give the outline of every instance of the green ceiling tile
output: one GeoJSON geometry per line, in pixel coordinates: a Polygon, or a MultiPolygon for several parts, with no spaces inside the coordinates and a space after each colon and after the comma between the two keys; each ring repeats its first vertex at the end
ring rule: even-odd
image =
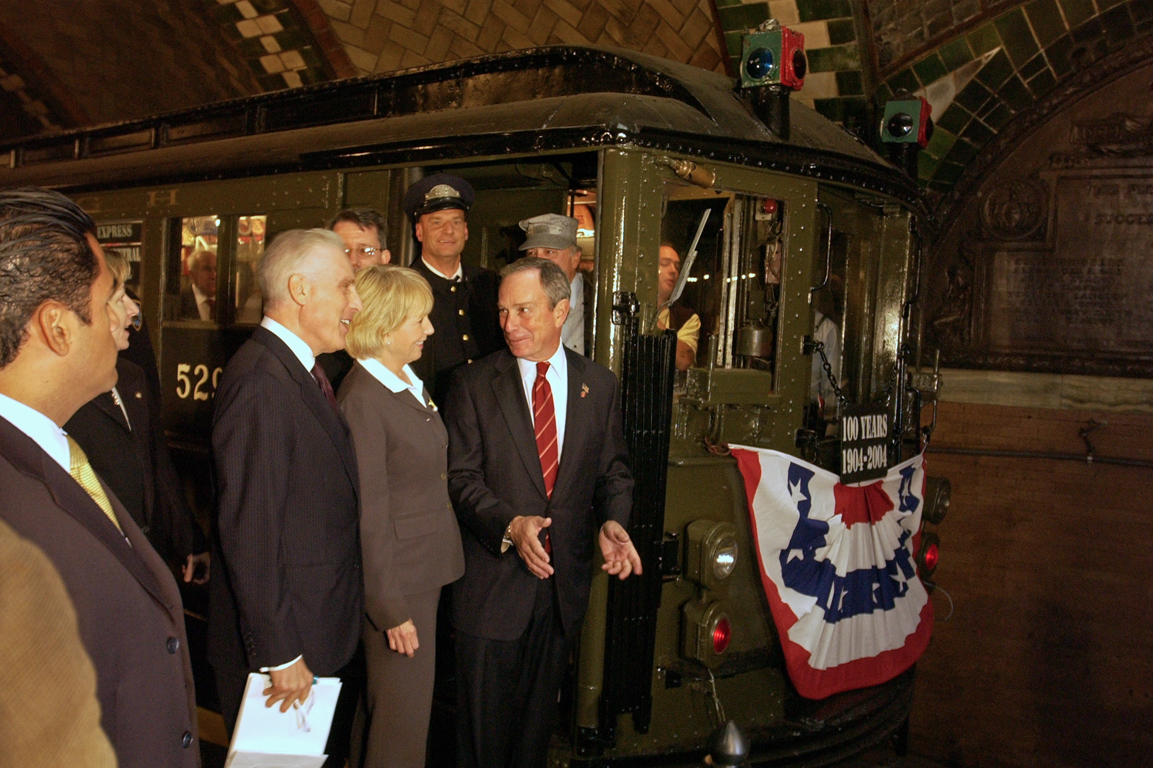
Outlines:
{"type": "Polygon", "coordinates": [[[972,113],[978,113],[992,95],[987,88],[975,79],[968,84],[955,98],[955,102],[972,113]]]}
{"type": "Polygon", "coordinates": [[[1000,88],[998,95],[1014,112],[1019,113],[1031,106],[1034,100],[1031,93],[1017,77],[1013,77],[1000,88]]]}
{"type": "Polygon", "coordinates": [[[1055,0],[1035,0],[1025,6],[1025,10],[1034,32],[1042,47],[1046,47],[1054,40],[1066,32],[1065,24],[1055,0]]]}
{"type": "Polygon", "coordinates": [[[852,8],[849,0],[798,0],[797,5],[800,21],[804,22],[852,17],[852,8]]]}
{"type": "Polygon", "coordinates": [[[1105,28],[1107,38],[1111,45],[1115,46],[1134,37],[1135,31],[1132,20],[1126,7],[1122,4],[1102,14],[1100,18],[1102,24],[1105,28]]]}
{"type": "Polygon", "coordinates": [[[836,122],[840,122],[844,115],[844,107],[843,100],[838,98],[826,98],[814,100],[814,109],[820,114],[830,120],[836,122]]]}
{"type": "Polygon", "coordinates": [[[973,120],[967,127],[961,136],[978,147],[983,146],[994,138],[995,133],[991,130],[979,120],[973,120]]]}
{"type": "Polygon", "coordinates": [[[1063,10],[1065,19],[1070,29],[1073,29],[1096,14],[1096,10],[1092,0],[1060,0],[1060,4],[1063,10]]]}
{"type": "Polygon", "coordinates": [[[1097,0],[1098,9],[1103,12],[1107,9],[1116,5],[1124,1],[1122,0],[1097,0]]]}
{"type": "Polygon", "coordinates": [[[1023,12],[1019,7],[997,17],[994,21],[1007,52],[1016,66],[1021,66],[1037,53],[1039,48],[1023,12]]]}
{"type": "Polygon", "coordinates": [[[256,59],[269,53],[257,36],[252,38],[243,38],[235,43],[236,49],[243,57],[251,59],[256,59]]]}
{"type": "Polygon", "coordinates": [[[1045,51],[1045,55],[1053,72],[1059,77],[1066,75],[1072,70],[1071,59],[1074,44],[1069,36],[1065,35],[1053,42],[1045,51]]]}
{"type": "Polygon", "coordinates": [[[953,103],[948,106],[939,118],[934,117],[937,128],[943,129],[958,135],[972,118],[972,115],[957,104],[953,103]]]}
{"type": "Polygon", "coordinates": [[[1029,88],[1037,98],[1047,93],[1056,86],[1057,80],[1047,68],[1028,81],[1029,88]]]}
{"type": "Polygon", "coordinates": [[[935,159],[925,152],[918,153],[918,177],[921,179],[931,179],[939,165],[939,161],[935,159]]]}
{"type": "Polygon", "coordinates": [[[729,54],[739,59],[743,53],[742,48],[742,43],[743,31],[726,31],[724,36],[726,47],[729,54]]]}
{"type": "Polygon", "coordinates": [[[754,28],[770,17],[767,3],[752,3],[716,8],[723,30],[745,30],[754,28]]]}
{"type": "Polygon", "coordinates": [[[889,77],[886,81],[894,94],[900,94],[903,90],[911,93],[920,89],[922,84],[917,79],[915,75],[911,69],[905,69],[889,77]]]}
{"type": "Polygon", "coordinates": [[[829,36],[830,44],[837,45],[853,42],[856,40],[856,33],[853,21],[850,17],[850,19],[838,19],[829,21],[827,27],[829,36]]]}
{"type": "Polygon", "coordinates": [[[1084,44],[1089,43],[1093,43],[1104,37],[1105,31],[1098,18],[1093,18],[1083,23],[1071,30],[1070,35],[1075,42],[1084,44]]]}
{"type": "Polygon", "coordinates": [[[928,142],[926,148],[927,153],[931,154],[934,158],[942,158],[948,153],[957,139],[956,135],[946,130],[942,129],[938,126],[934,131],[933,135],[928,142]]]}
{"type": "Polygon", "coordinates": [[[949,70],[945,66],[940,56],[935,52],[912,65],[913,69],[922,83],[927,84],[934,82],[947,74],[949,70]]]}
{"type": "Polygon", "coordinates": [[[1012,117],[1012,112],[1002,103],[996,102],[994,108],[987,113],[982,120],[989,126],[995,130],[1000,130],[1012,117]]]}
{"type": "Polygon", "coordinates": [[[863,91],[862,77],[860,71],[849,70],[847,71],[837,72],[835,76],[839,95],[843,96],[862,95],[863,91]]]}
{"type": "MultiPolygon", "coordinates": [[[[964,172],[964,165],[952,162],[946,160],[941,162],[938,167],[933,181],[938,181],[946,185],[951,185],[958,181],[964,172]]],[[[947,187],[941,191],[947,191],[947,187]]]]}
{"type": "Polygon", "coordinates": [[[969,43],[965,37],[960,37],[940,47],[938,52],[948,72],[953,71],[974,58],[969,46],[969,43]]]}
{"type": "Polygon", "coordinates": [[[227,25],[231,25],[243,19],[242,15],[233,3],[226,5],[217,5],[211,9],[211,14],[213,18],[218,24],[227,25]]]}
{"type": "Polygon", "coordinates": [[[947,161],[964,165],[971,161],[978,154],[978,148],[964,139],[959,139],[953,146],[944,159],[947,161]]]}
{"type": "Polygon", "coordinates": [[[969,32],[967,36],[967,40],[972,50],[975,55],[980,55],[1001,46],[1001,40],[996,28],[992,23],[987,23],[969,32]]]}
{"type": "Polygon", "coordinates": [[[1039,54],[1030,59],[1018,72],[1019,76],[1027,81],[1043,70],[1048,69],[1048,64],[1043,54],[1039,54]]]}
{"type": "Polygon", "coordinates": [[[1014,67],[1004,50],[997,52],[975,75],[976,79],[988,86],[991,90],[995,91],[1006,80],[1014,74],[1014,67]]]}
{"type": "Polygon", "coordinates": [[[809,64],[809,70],[813,72],[821,72],[851,70],[860,70],[859,47],[855,44],[850,44],[817,49],[806,52],[809,64]]]}
{"type": "Polygon", "coordinates": [[[1131,15],[1135,23],[1136,29],[1140,32],[1144,32],[1153,26],[1153,3],[1148,0],[1130,0],[1128,6],[1131,15]]]}
{"type": "Polygon", "coordinates": [[[874,101],[877,104],[882,105],[893,98],[893,90],[885,83],[881,83],[876,88],[873,95],[874,101]]]}
{"type": "Polygon", "coordinates": [[[740,4],[740,0],[715,0],[715,4],[718,8],[723,7],[731,6],[740,4]]]}

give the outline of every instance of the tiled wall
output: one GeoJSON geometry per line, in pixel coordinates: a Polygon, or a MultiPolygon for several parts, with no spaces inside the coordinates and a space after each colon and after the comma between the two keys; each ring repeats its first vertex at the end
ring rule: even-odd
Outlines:
{"type": "Polygon", "coordinates": [[[1153,0],[1032,0],[987,18],[940,44],[936,49],[887,74],[874,95],[878,105],[902,90],[926,97],[932,104],[937,129],[920,160],[920,178],[931,190],[944,192],[951,188],[969,163],[1015,116],[1030,108],[1069,74],[1153,31],[1153,0]]]}
{"type": "Polygon", "coordinates": [[[866,131],[867,110],[866,83],[862,71],[862,47],[857,36],[853,2],[845,0],[716,0],[717,12],[724,34],[732,74],[739,71],[742,33],[771,18],[804,35],[809,67],[802,90],[795,97],[831,119],[842,123],[851,129],[866,131]]]}

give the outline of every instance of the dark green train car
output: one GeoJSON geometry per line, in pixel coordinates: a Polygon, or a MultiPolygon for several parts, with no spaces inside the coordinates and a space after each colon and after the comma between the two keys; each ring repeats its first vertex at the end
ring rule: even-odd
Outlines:
{"type": "Polygon", "coordinates": [[[166,429],[205,517],[210,513],[207,446],[215,386],[224,363],[261,318],[252,269],[270,238],[289,228],[320,226],[343,207],[368,205],[386,213],[393,262],[411,263],[414,244],[399,203],[408,184],[424,172],[451,171],[469,179],[479,194],[469,217],[468,262],[498,268],[517,254],[520,219],[546,212],[570,213],[578,218],[586,279],[593,287],[587,321],[588,354],[620,375],[637,486],[632,534],[644,559],[645,576],[619,584],[598,576],[564,700],[567,717],[555,740],[555,764],[695,764],[722,720],[734,720],[751,740],[753,761],[816,765],[840,759],[898,732],[911,706],[912,671],[876,687],[809,702],[790,685],[756,565],[744,490],[727,442],[774,448],[838,470],[837,439],[825,427],[838,398],[814,407],[812,377],[831,383],[822,364],[813,365],[814,308],[833,319],[841,353],[829,362],[845,404],[869,404],[887,411],[895,428],[887,449],[890,464],[916,453],[922,440],[921,406],[935,399],[936,377],[911,374],[918,335],[919,238],[924,214],[916,185],[855,138],[803,106],[792,106],[788,134],[770,132],[729,78],[639,54],[593,49],[545,48],[268,95],[1,147],[0,187],[40,184],[71,194],[98,221],[101,242],[127,253],[159,359],[166,429]],[[695,363],[686,373],[673,371],[671,335],[656,330],[658,250],[663,241],[696,253],[680,301],[702,320],[695,363]],[[189,256],[208,249],[216,254],[215,306],[208,321],[187,310],[189,256]],[[733,569],[720,586],[711,574],[718,532],[728,532],[723,556],[733,569]]]}

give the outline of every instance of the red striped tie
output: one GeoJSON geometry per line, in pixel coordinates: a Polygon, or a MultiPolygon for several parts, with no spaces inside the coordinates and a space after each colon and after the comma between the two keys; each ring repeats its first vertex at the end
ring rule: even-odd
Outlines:
{"type": "Polygon", "coordinates": [[[537,376],[532,389],[532,398],[535,438],[542,471],[546,495],[551,496],[557,473],[559,457],[554,407],[551,388],[546,378],[546,373],[549,367],[549,362],[537,362],[537,376]]]}

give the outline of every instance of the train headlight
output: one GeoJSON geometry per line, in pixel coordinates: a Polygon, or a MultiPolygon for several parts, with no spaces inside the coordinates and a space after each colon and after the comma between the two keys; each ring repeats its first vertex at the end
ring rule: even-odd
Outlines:
{"type": "Polygon", "coordinates": [[[686,576],[708,590],[716,590],[725,586],[737,563],[739,550],[737,542],[735,526],[731,523],[708,520],[696,520],[687,527],[686,576]]]}
{"type": "Polygon", "coordinates": [[[807,70],[807,59],[804,52],[804,35],[770,22],[744,35],[742,42],[741,86],[745,88],[768,85],[781,86],[790,90],[798,90],[802,87],[807,70]]]}
{"type": "Polygon", "coordinates": [[[939,563],[939,538],[935,533],[921,533],[919,549],[916,557],[918,568],[918,574],[923,580],[931,575],[939,563]]]}
{"type": "Polygon", "coordinates": [[[942,522],[948,511],[951,501],[951,484],[947,478],[930,476],[925,478],[923,521],[935,525],[942,522]]]}
{"type": "Polygon", "coordinates": [[[682,656],[697,661],[709,668],[717,667],[723,660],[732,638],[732,627],[731,622],[720,601],[700,601],[692,600],[684,605],[682,619],[682,656]]]}
{"type": "Polygon", "coordinates": [[[745,69],[750,79],[759,80],[765,79],[771,75],[776,66],[776,58],[772,50],[761,47],[750,52],[746,60],[745,69]]]}

